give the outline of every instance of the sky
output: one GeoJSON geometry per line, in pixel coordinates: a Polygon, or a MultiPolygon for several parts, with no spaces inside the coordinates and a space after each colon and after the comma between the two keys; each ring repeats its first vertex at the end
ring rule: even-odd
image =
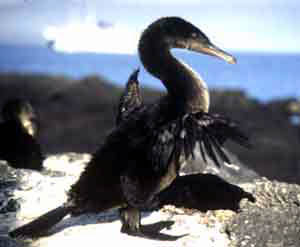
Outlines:
{"type": "Polygon", "coordinates": [[[300,24],[300,0],[180,0],[63,0],[0,0],[0,44],[22,44],[45,45],[48,40],[55,40],[55,49],[67,52],[75,52],[82,51],[114,53],[135,53],[139,36],[143,29],[154,20],[163,16],[181,16],[197,26],[217,45],[225,49],[250,52],[255,51],[300,53],[300,35],[298,31],[300,24]]]}

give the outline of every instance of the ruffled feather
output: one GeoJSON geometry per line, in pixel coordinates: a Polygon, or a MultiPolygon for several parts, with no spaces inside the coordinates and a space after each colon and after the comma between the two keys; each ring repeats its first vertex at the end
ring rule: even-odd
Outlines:
{"type": "Polygon", "coordinates": [[[178,161],[184,158],[185,161],[195,157],[195,152],[198,148],[204,162],[207,162],[207,157],[213,160],[218,167],[224,162],[231,163],[229,158],[223,148],[224,143],[226,140],[230,140],[240,145],[248,148],[251,147],[248,137],[243,133],[241,132],[236,123],[220,115],[199,112],[187,114],[182,117],[168,123],[159,128],[153,135],[150,144],[150,148],[149,157],[155,170],[166,170],[169,163],[173,160],[178,161]]]}

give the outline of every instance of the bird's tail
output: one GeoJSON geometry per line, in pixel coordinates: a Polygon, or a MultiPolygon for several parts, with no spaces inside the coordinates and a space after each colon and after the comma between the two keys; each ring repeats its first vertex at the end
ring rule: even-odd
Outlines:
{"type": "Polygon", "coordinates": [[[37,237],[42,235],[49,229],[60,221],[68,214],[71,212],[71,207],[64,205],[61,206],[56,208],[42,215],[35,220],[16,229],[8,233],[12,237],[19,237],[23,236],[30,237],[37,237]]]}

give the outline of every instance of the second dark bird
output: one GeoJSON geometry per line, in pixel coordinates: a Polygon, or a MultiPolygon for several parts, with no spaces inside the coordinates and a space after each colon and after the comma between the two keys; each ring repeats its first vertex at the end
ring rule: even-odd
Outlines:
{"type": "Polygon", "coordinates": [[[6,160],[11,167],[18,168],[23,168],[37,170],[42,170],[44,157],[42,154],[40,146],[36,139],[37,129],[37,118],[34,109],[28,101],[21,99],[11,99],[5,103],[2,109],[2,116],[3,120],[0,124],[0,159],[6,160]]]}

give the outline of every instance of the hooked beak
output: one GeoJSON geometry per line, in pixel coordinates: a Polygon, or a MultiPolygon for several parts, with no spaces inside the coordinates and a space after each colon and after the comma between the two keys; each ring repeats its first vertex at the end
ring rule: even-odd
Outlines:
{"type": "Polygon", "coordinates": [[[209,45],[204,45],[198,42],[194,41],[190,43],[189,49],[196,52],[200,52],[206,54],[218,57],[218,58],[222,59],[231,64],[236,64],[236,58],[234,57],[230,54],[222,50],[211,43],[207,44],[209,45]]]}

